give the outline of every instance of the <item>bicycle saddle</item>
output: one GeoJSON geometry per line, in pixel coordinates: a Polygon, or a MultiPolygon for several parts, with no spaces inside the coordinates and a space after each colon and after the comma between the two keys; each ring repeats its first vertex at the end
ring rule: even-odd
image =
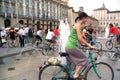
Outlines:
{"type": "Polygon", "coordinates": [[[69,56],[69,54],[65,52],[59,52],[59,55],[62,57],[69,56]]]}

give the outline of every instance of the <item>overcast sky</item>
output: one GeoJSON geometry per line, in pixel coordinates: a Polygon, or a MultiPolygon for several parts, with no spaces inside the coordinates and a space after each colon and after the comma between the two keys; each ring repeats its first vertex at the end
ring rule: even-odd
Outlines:
{"type": "Polygon", "coordinates": [[[69,3],[68,3],[70,7],[74,7],[74,10],[77,11],[79,10],[79,7],[84,7],[84,10],[87,14],[92,15],[94,9],[96,9],[102,7],[104,1],[104,3],[106,8],[110,10],[110,11],[119,10],[120,10],[120,0],[69,0],[69,3]]]}

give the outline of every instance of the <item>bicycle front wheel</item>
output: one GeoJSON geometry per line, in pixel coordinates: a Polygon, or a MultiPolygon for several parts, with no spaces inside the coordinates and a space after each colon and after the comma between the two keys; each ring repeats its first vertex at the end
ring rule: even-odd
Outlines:
{"type": "Polygon", "coordinates": [[[118,47],[116,48],[119,53],[120,51],[120,47],[118,47]]]}
{"type": "Polygon", "coordinates": [[[89,67],[86,71],[85,75],[86,79],[84,80],[114,80],[114,73],[112,67],[106,63],[102,62],[98,63],[96,63],[96,67],[99,77],[98,77],[93,68],[93,65],[89,67]]]}
{"type": "Polygon", "coordinates": [[[39,80],[70,80],[70,77],[68,71],[61,65],[57,64],[53,64],[51,65],[47,65],[42,68],[39,73],[39,80]]]}
{"type": "Polygon", "coordinates": [[[113,43],[110,41],[106,41],[105,45],[107,49],[111,50],[113,47],[113,43]]]}

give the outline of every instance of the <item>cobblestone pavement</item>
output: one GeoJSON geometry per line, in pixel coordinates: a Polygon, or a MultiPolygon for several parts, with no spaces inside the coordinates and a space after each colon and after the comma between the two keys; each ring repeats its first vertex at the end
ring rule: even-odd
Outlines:
{"type": "MultiPolygon", "coordinates": [[[[1,64],[0,67],[0,80],[38,80],[38,72],[39,74],[38,67],[42,65],[43,65],[44,61],[46,61],[49,57],[53,56],[57,56],[58,55],[57,53],[49,52],[49,55],[47,56],[43,56],[40,51],[39,53],[36,51],[32,51],[30,52],[26,52],[25,55],[20,55],[9,57],[4,59],[4,64],[1,64]]],[[[103,55],[100,59],[99,57],[99,61],[102,60],[100,61],[104,61],[110,64],[113,68],[115,72],[115,80],[119,80],[120,78],[119,73],[120,75],[120,71],[117,71],[116,68],[117,62],[115,61],[110,60],[108,57],[104,56],[103,55]]],[[[47,77],[46,80],[48,80],[47,77]]]]}
{"type": "Polygon", "coordinates": [[[5,64],[0,64],[0,80],[38,80],[38,71],[39,73],[38,68],[39,66],[43,65],[44,61],[46,61],[49,57],[58,55],[52,51],[48,53],[48,56],[43,56],[42,53],[35,50],[34,51],[28,52],[27,52],[23,55],[20,54],[20,55],[8,57],[3,59],[4,63],[5,64]]]}

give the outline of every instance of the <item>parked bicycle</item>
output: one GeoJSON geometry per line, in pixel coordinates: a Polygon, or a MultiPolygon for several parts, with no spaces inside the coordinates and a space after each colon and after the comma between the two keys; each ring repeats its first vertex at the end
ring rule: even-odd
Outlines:
{"type": "MultiPolygon", "coordinates": [[[[114,80],[114,72],[112,68],[108,63],[102,62],[98,62],[96,61],[97,59],[98,58],[94,59],[92,55],[92,51],[90,49],[89,51],[89,55],[88,57],[89,61],[89,65],[88,65],[81,70],[79,74],[82,75],[84,74],[85,76],[84,80],[114,80]]],[[[42,67],[40,67],[39,76],[39,80],[46,80],[47,77],[47,80],[74,80],[73,77],[73,76],[75,72],[71,69],[70,64],[68,61],[66,65],[61,65],[59,61],[56,60],[58,59],[53,59],[52,61],[42,67]]],[[[60,53],[60,56],[62,57],[65,56],[63,57],[68,57],[70,56],[66,53],[60,53]]],[[[83,80],[79,78],[80,79],[75,79],[78,80],[83,80]]]]}

